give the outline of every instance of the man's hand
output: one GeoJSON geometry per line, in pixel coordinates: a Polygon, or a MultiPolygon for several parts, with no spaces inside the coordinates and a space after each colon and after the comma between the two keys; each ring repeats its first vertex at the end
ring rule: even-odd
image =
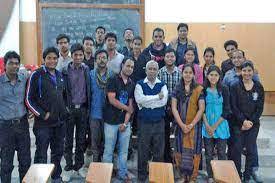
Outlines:
{"type": "Polygon", "coordinates": [[[243,123],[241,130],[249,130],[253,125],[253,123],[251,121],[247,120],[246,119],[243,123]]]}
{"type": "Polygon", "coordinates": [[[44,120],[48,120],[49,116],[50,116],[50,112],[47,112],[44,118],[44,120]]]}
{"type": "Polygon", "coordinates": [[[164,95],[162,91],[158,94],[159,96],[159,98],[160,100],[164,98],[164,95]]]}
{"type": "Polygon", "coordinates": [[[126,127],[124,123],[123,123],[119,125],[119,130],[120,132],[124,132],[126,129],[126,127]]]}

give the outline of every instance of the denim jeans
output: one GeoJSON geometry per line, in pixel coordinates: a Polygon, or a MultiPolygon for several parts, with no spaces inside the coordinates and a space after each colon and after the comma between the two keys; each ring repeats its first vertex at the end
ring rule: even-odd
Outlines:
{"type": "Polygon", "coordinates": [[[30,140],[29,127],[28,121],[26,116],[24,116],[18,124],[11,124],[10,121],[0,121],[0,138],[5,140],[1,144],[0,156],[2,157],[1,160],[1,165],[0,172],[1,182],[4,183],[10,183],[13,169],[14,168],[13,163],[15,151],[17,151],[17,154],[19,163],[18,168],[19,166],[19,173],[20,183],[27,172],[31,164],[30,140]]]}
{"type": "Polygon", "coordinates": [[[104,134],[105,142],[104,147],[103,162],[106,162],[111,163],[113,159],[113,155],[115,146],[118,139],[118,174],[119,178],[124,179],[127,175],[127,163],[128,149],[131,132],[130,123],[128,123],[127,127],[124,132],[120,132],[119,129],[119,125],[113,125],[106,123],[104,123],[104,134]]]}

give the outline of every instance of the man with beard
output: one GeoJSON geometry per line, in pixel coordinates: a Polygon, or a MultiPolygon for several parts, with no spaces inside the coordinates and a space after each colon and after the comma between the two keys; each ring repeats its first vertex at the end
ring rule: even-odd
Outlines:
{"type": "Polygon", "coordinates": [[[0,86],[1,90],[0,95],[0,152],[1,162],[0,175],[2,183],[10,183],[13,169],[13,165],[14,155],[15,151],[17,151],[20,182],[21,182],[31,164],[30,139],[29,126],[26,107],[24,103],[26,83],[27,83],[27,78],[25,75],[18,73],[20,64],[20,57],[15,51],[10,51],[5,54],[4,59],[4,66],[6,72],[0,76],[0,86]]]}
{"type": "Polygon", "coordinates": [[[56,39],[56,43],[58,47],[59,51],[59,55],[58,62],[56,68],[58,71],[62,72],[63,69],[68,66],[68,65],[72,60],[71,55],[69,50],[70,38],[65,34],[59,34],[56,39]]]}
{"type": "Polygon", "coordinates": [[[106,89],[107,95],[107,102],[106,107],[104,111],[104,134],[105,142],[104,147],[103,162],[111,163],[113,159],[113,155],[116,142],[118,143],[118,178],[125,182],[129,182],[131,178],[129,177],[127,167],[127,161],[128,149],[131,132],[131,124],[130,122],[133,111],[134,85],[130,77],[133,71],[134,63],[131,59],[126,58],[122,60],[121,68],[122,68],[119,74],[117,74],[113,77],[108,80],[106,89]]]}
{"type": "Polygon", "coordinates": [[[164,60],[164,53],[167,47],[165,43],[163,42],[165,38],[163,29],[159,28],[155,28],[153,31],[152,40],[153,38],[153,43],[152,43],[145,49],[143,51],[140,55],[137,62],[136,67],[137,72],[135,73],[135,77],[137,81],[145,78],[146,77],[145,70],[146,63],[151,60],[157,61],[159,68],[161,68],[165,65],[164,60]]]}
{"type": "Polygon", "coordinates": [[[105,33],[106,29],[102,26],[98,26],[95,31],[96,42],[95,43],[95,51],[102,49],[103,49],[104,45],[105,37],[105,33]]]}
{"type": "Polygon", "coordinates": [[[118,74],[120,73],[122,60],[123,60],[124,56],[121,54],[116,50],[117,42],[117,37],[115,33],[110,32],[106,34],[105,38],[106,50],[108,53],[108,61],[107,65],[108,69],[112,71],[113,73],[118,74]]]}
{"type": "Polygon", "coordinates": [[[134,37],[134,33],[133,29],[129,28],[127,28],[124,30],[124,34],[123,34],[125,46],[123,46],[121,50],[119,52],[125,56],[126,57],[130,57],[132,49],[132,42],[134,37]]]}
{"type": "Polygon", "coordinates": [[[106,89],[107,83],[111,76],[112,76],[112,72],[111,71],[107,69],[108,55],[107,51],[103,50],[98,50],[95,54],[95,58],[97,66],[97,68],[96,68],[90,72],[91,84],[91,100],[90,119],[90,123],[89,123],[91,134],[91,149],[93,156],[93,162],[99,162],[102,160],[104,145],[103,141],[104,133],[103,111],[104,105],[106,102],[106,89]]]}
{"type": "Polygon", "coordinates": [[[94,56],[93,58],[94,52],[94,47],[95,43],[93,38],[89,36],[85,36],[82,41],[83,46],[84,50],[84,58],[83,62],[88,66],[90,70],[94,69],[94,56]]]}

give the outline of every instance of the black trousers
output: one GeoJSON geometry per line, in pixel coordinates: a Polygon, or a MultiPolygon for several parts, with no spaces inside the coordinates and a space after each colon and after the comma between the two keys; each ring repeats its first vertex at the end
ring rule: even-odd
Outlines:
{"type": "Polygon", "coordinates": [[[148,162],[152,157],[152,161],[158,162],[162,162],[163,160],[164,151],[165,139],[165,124],[164,120],[157,121],[151,122],[153,121],[144,121],[138,120],[138,179],[144,181],[147,177],[147,170],[148,162]]]}
{"type": "Polygon", "coordinates": [[[17,153],[19,164],[19,174],[20,182],[22,182],[22,180],[29,168],[31,163],[30,140],[29,126],[27,118],[27,116],[25,116],[19,120],[21,121],[17,123],[13,123],[10,121],[0,121],[0,127],[1,149],[0,153],[1,161],[1,168],[0,172],[1,180],[2,183],[10,183],[11,181],[11,177],[13,169],[14,168],[13,163],[15,151],[17,151],[17,153]]]}
{"type": "Polygon", "coordinates": [[[60,164],[62,156],[63,156],[64,148],[64,143],[65,127],[64,122],[58,125],[53,127],[49,127],[33,128],[33,131],[36,138],[36,143],[35,141],[36,146],[36,150],[34,158],[34,163],[41,163],[46,164],[47,162],[47,153],[49,145],[51,149],[51,158],[50,156],[51,161],[55,166],[52,175],[51,174],[52,179],[60,179],[60,176],[62,172],[62,169],[60,164]]]}
{"type": "Polygon", "coordinates": [[[65,148],[64,159],[65,157],[67,167],[71,167],[65,171],[73,170],[77,171],[83,166],[84,162],[85,145],[86,139],[86,135],[87,115],[87,109],[83,107],[84,108],[74,109],[71,110],[71,114],[69,119],[66,123],[65,144],[65,148]],[[74,134],[74,130],[76,127],[75,140],[76,138],[75,156],[75,160],[73,164],[73,154],[72,149],[73,151],[74,134]]]}

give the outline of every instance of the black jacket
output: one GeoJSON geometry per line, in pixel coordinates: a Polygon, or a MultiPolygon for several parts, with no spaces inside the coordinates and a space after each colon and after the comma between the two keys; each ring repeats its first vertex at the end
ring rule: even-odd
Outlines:
{"type": "Polygon", "coordinates": [[[262,115],[264,104],[264,89],[260,82],[256,81],[254,81],[254,85],[252,89],[249,91],[246,90],[244,86],[243,81],[240,79],[238,82],[234,83],[230,89],[231,95],[231,104],[233,115],[233,120],[231,120],[235,123],[231,125],[242,127],[243,121],[245,120],[249,120],[253,122],[253,126],[255,125],[259,125],[259,120],[261,115],[262,115]]]}
{"type": "MultiPolygon", "coordinates": [[[[66,105],[68,108],[69,109],[71,109],[72,105],[71,87],[71,85],[70,81],[68,77],[68,68],[74,63],[70,63],[69,65],[62,70],[62,75],[64,79],[65,87],[67,95],[66,102],[67,102],[66,105]]],[[[90,71],[88,66],[83,63],[82,65],[84,68],[85,77],[86,85],[86,92],[87,100],[86,104],[87,108],[87,112],[91,111],[90,110],[91,96],[91,88],[90,75],[90,71]]],[[[89,114],[88,112],[87,114],[89,114]]]]}
{"type": "Polygon", "coordinates": [[[26,104],[30,111],[35,114],[35,120],[34,127],[46,127],[55,126],[61,123],[66,120],[68,116],[68,112],[65,105],[66,96],[65,85],[62,75],[59,71],[55,70],[56,76],[56,80],[52,79],[50,74],[47,70],[45,66],[42,66],[32,73],[29,79],[26,92],[26,104]],[[44,120],[45,116],[47,112],[50,112],[50,117],[46,120],[44,120]]]}
{"type": "Polygon", "coordinates": [[[165,65],[164,60],[164,54],[167,47],[165,43],[162,44],[164,45],[162,50],[157,50],[153,48],[153,43],[151,43],[148,47],[144,49],[142,53],[140,55],[137,61],[135,64],[133,76],[132,79],[133,77],[134,82],[136,82],[146,77],[145,69],[146,65],[147,62],[151,60],[155,60],[157,63],[158,61],[159,69],[163,67],[165,65]]]}

